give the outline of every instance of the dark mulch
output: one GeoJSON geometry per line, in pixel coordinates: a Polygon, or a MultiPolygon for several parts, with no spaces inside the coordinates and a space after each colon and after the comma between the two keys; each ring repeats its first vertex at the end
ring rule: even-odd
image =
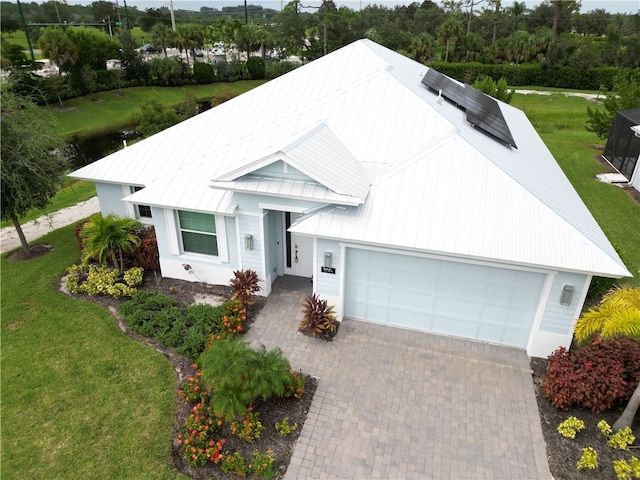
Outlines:
{"type": "MultiPolygon", "coordinates": [[[[567,411],[558,410],[541,393],[541,376],[546,371],[547,363],[545,359],[532,358],[530,362],[533,380],[547,452],[551,473],[556,480],[584,480],[588,479],[601,480],[616,479],[612,461],[622,459],[629,461],[632,456],[640,457],[640,440],[636,439],[634,446],[628,451],[618,450],[608,447],[606,437],[597,429],[597,424],[600,420],[604,420],[613,425],[621,412],[621,408],[617,408],[607,412],[596,414],[590,410],[580,409],[571,409],[567,411]],[[557,426],[570,416],[574,416],[585,422],[585,429],[577,433],[575,440],[567,439],[558,433],[557,426]],[[576,465],[582,454],[582,449],[591,446],[597,451],[599,467],[595,470],[577,470],[576,465]]],[[[640,437],[640,419],[637,414],[632,429],[636,435],[640,437]]]]}
{"type": "MultiPolygon", "coordinates": [[[[266,402],[260,401],[254,405],[254,410],[260,414],[260,421],[266,429],[258,440],[250,444],[239,439],[230,432],[226,423],[219,431],[219,439],[226,439],[224,450],[231,452],[240,451],[245,459],[249,462],[254,451],[266,453],[269,448],[275,457],[274,467],[278,478],[282,478],[287,468],[311,404],[318,382],[315,378],[307,377],[305,383],[305,393],[301,399],[273,399],[266,402]],[[282,436],[275,428],[275,422],[281,421],[288,416],[290,425],[297,423],[299,427],[287,436],[282,436]]],[[[182,430],[186,420],[192,411],[193,406],[177,395],[177,390],[186,379],[194,375],[195,371],[192,360],[185,356],[178,354],[149,338],[141,336],[130,330],[118,312],[118,307],[127,299],[116,299],[106,296],[91,297],[83,294],[73,296],[103,305],[112,313],[121,331],[131,338],[160,352],[170,361],[176,373],[176,403],[173,432],[171,441],[173,461],[179,471],[196,480],[237,478],[237,476],[224,474],[218,465],[213,464],[201,467],[191,467],[186,462],[177,441],[177,435],[182,430]]],[[[211,285],[161,277],[152,273],[146,275],[141,289],[162,293],[170,296],[179,304],[192,304],[199,295],[217,295],[228,299],[231,295],[231,288],[223,285],[211,285]]],[[[249,329],[266,302],[266,297],[253,297],[254,303],[248,307],[246,327],[249,329]]],[[[59,287],[64,291],[63,281],[59,287]]]]}
{"type": "Polygon", "coordinates": [[[7,255],[7,261],[12,262],[18,262],[40,257],[49,253],[54,250],[54,246],[50,244],[41,243],[37,244],[30,245],[30,254],[26,253],[22,247],[12,252],[7,255]]]}

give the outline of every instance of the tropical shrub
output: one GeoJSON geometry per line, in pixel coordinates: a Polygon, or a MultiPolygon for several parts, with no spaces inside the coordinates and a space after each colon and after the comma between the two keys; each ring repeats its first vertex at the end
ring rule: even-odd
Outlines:
{"type": "Polygon", "coordinates": [[[543,395],[550,400],[559,409],[567,409],[575,406],[588,408],[597,413],[610,409],[617,402],[631,397],[640,379],[640,340],[622,337],[605,340],[598,338],[591,341],[587,346],[568,351],[563,347],[557,350],[549,357],[547,372],[542,376],[543,383],[542,387],[543,395]]]}
{"type": "Polygon", "coordinates": [[[216,413],[227,418],[234,418],[248,412],[251,404],[259,398],[266,400],[274,396],[284,397],[288,388],[292,383],[292,376],[289,363],[279,348],[268,351],[263,345],[257,350],[251,349],[245,341],[236,337],[230,337],[224,340],[215,341],[204,352],[200,357],[199,363],[202,369],[202,376],[209,389],[214,392],[211,399],[211,405],[216,413]]]}
{"type": "Polygon", "coordinates": [[[215,307],[204,304],[188,305],[180,307],[168,296],[163,293],[138,292],[127,302],[120,306],[120,312],[132,331],[144,336],[153,338],[164,346],[171,347],[176,351],[195,360],[205,348],[211,336],[226,333],[223,329],[223,322],[224,306],[215,307]]]}
{"type": "Polygon", "coordinates": [[[257,80],[265,78],[266,69],[266,65],[264,59],[258,56],[250,56],[246,63],[247,69],[252,80],[257,80]]]}
{"type": "Polygon", "coordinates": [[[149,226],[141,229],[137,232],[140,239],[140,244],[131,252],[125,255],[125,263],[142,268],[147,271],[151,270],[156,271],[160,271],[159,254],[156,235],[154,226],[149,226]]]}
{"type": "Polygon", "coordinates": [[[124,296],[130,296],[137,292],[136,288],[142,283],[143,273],[141,268],[135,267],[125,271],[121,276],[119,271],[103,266],[81,264],[71,266],[67,271],[66,287],[72,294],[85,293],[91,296],[102,295],[108,295],[117,298],[124,296]]]}
{"type": "Polygon", "coordinates": [[[283,418],[283,420],[275,423],[275,429],[283,436],[287,436],[298,428],[297,422],[292,425],[289,424],[289,416],[283,418]]]}
{"type": "Polygon", "coordinates": [[[213,65],[206,62],[196,62],[193,66],[193,74],[196,84],[209,84],[215,82],[215,71],[213,65]]]}
{"type": "Polygon", "coordinates": [[[633,478],[637,479],[640,478],[640,460],[636,457],[632,457],[628,463],[624,460],[613,460],[614,471],[617,479],[622,480],[630,480],[633,478]]]}
{"type": "Polygon", "coordinates": [[[258,275],[254,270],[248,269],[250,270],[240,270],[234,271],[234,278],[230,280],[230,286],[234,290],[230,300],[237,300],[241,302],[244,307],[245,307],[251,304],[251,296],[252,294],[261,290],[259,283],[261,280],[258,275]]]}
{"type": "Polygon", "coordinates": [[[557,428],[559,433],[566,438],[575,439],[576,433],[584,429],[585,427],[584,421],[581,420],[573,416],[571,416],[561,423],[557,428]]]}
{"type": "Polygon", "coordinates": [[[104,264],[108,259],[112,260],[114,267],[119,270],[121,274],[124,272],[125,264],[123,255],[127,252],[133,252],[140,244],[141,240],[137,233],[143,225],[138,221],[128,217],[119,217],[113,214],[105,216],[96,213],[83,227],[80,233],[82,243],[82,259],[85,263],[92,259],[104,264]]]}
{"type": "Polygon", "coordinates": [[[578,470],[583,469],[594,469],[598,468],[598,464],[597,457],[598,457],[597,452],[594,448],[590,447],[582,448],[583,452],[582,455],[576,466],[578,470]]]}
{"type": "Polygon", "coordinates": [[[253,452],[251,462],[248,466],[252,473],[263,477],[267,479],[275,478],[276,474],[273,466],[275,459],[270,449],[265,454],[255,451],[253,452]]]}
{"type": "Polygon", "coordinates": [[[246,442],[253,443],[256,439],[260,437],[265,428],[259,419],[259,413],[252,410],[250,406],[247,413],[245,413],[242,419],[232,421],[230,425],[230,431],[246,442]]]}
{"type": "Polygon", "coordinates": [[[314,293],[305,300],[303,307],[304,318],[299,325],[299,331],[313,337],[321,337],[325,339],[331,339],[337,331],[336,318],[334,313],[333,306],[329,306],[327,300],[322,300],[318,295],[314,293]]]}
{"type": "Polygon", "coordinates": [[[228,453],[230,452],[225,452],[222,457],[221,468],[223,472],[233,474],[239,476],[244,476],[248,473],[248,469],[245,462],[244,458],[240,452],[236,451],[234,454],[228,453]]]}

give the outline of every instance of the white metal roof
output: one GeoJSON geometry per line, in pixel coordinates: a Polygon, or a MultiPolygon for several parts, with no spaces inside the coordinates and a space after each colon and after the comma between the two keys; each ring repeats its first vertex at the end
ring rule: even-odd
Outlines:
{"type": "Polygon", "coordinates": [[[502,145],[467,123],[464,112],[439,99],[420,82],[428,68],[368,40],[361,40],[263,85],[247,93],[73,173],[78,178],[146,186],[127,199],[137,203],[231,214],[234,208],[231,190],[283,193],[285,188],[303,187],[250,174],[276,158],[288,163],[324,187],[315,186],[301,196],[329,204],[361,205],[317,211],[292,227],[298,233],[419,251],[619,277],[630,274],[522,111],[499,103],[518,149],[502,145]]]}

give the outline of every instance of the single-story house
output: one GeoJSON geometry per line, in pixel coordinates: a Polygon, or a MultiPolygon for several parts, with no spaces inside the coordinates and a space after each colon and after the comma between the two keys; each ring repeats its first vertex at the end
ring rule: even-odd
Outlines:
{"type": "Polygon", "coordinates": [[[188,263],[203,282],[227,284],[236,269],[254,269],[262,279],[262,293],[268,296],[278,276],[289,275],[312,278],[314,292],[334,305],[340,319],[351,318],[522,348],[532,356],[546,356],[561,345],[568,346],[592,276],[627,277],[631,275],[523,112],[368,40],[360,40],[142,141],[71,173],[72,177],[95,181],[102,213],[134,216],[155,226],[163,276],[195,281],[183,265],[188,263]]]}
{"type": "Polygon", "coordinates": [[[604,150],[603,157],[623,175],[631,186],[640,192],[640,109],[625,110],[617,111],[612,124],[606,145],[604,150]]]}

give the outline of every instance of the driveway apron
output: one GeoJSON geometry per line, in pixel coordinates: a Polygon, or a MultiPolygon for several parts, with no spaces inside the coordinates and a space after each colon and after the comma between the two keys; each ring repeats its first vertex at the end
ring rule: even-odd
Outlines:
{"type": "Polygon", "coordinates": [[[286,479],[314,478],[318,479],[341,478],[443,479],[482,478],[500,479],[551,478],[527,356],[522,350],[418,332],[353,320],[343,321],[333,342],[306,337],[297,332],[305,293],[280,288],[273,291],[263,309],[248,333],[248,340],[255,344],[262,343],[268,348],[280,347],[295,369],[319,378],[319,385],[286,474],[286,479]]]}

